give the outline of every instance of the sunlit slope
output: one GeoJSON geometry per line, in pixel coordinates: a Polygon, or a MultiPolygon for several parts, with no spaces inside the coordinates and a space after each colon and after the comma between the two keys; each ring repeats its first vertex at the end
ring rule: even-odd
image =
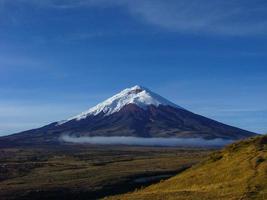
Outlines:
{"type": "Polygon", "coordinates": [[[167,180],[135,192],[124,195],[111,197],[111,199],[143,199],[141,200],[150,199],[177,199],[182,200],[203,199],[228,199],[226,200],[235,199],[267,199],[267,136],[262,136],[235,143],[227,147],[223,150],[213,154],[204,162],[172,178],[167,180]]]}

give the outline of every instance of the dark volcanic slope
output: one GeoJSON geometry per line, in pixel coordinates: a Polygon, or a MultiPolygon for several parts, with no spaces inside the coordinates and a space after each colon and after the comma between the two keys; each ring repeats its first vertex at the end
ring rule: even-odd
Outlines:
{"type": "Polygon", "coordinates": [[[41,128],[27,131],[1,138],[0,140],[0,144],[32,144],[55,143],[59,142],[60,135],[65,134],[80,136],[126,136],[149,137],[181,137],[185,138],[192,137],[199,137],[209,139],[219,138],[228,139],[239,139],[256,135],[250,132],[226,125],[182,109],[161,105],[157,107],[152,105],[147,107],[147,109],[143,109],[134,104],[130,104],[123,107],[120,111],[107,116],[105,116],[103,112],[95,116],[91,115],[84,119],[78,120],[75,119],[67,122],[61,125],[54,123],[41,128]]]}

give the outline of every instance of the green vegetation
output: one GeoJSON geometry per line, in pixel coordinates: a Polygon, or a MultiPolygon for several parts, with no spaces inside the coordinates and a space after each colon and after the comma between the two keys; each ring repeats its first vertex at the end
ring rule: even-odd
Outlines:
{"type": "Polygon", "coordinates": [[[147,200],[175,199],[184,200],[212,200],[216,199],[223,200],[235,200],[255,199],[262,200],[267,199],[267,136],[261,136],[238,142],[228,146],[224,150],[211,154],[208,159],[198,164],[174,177],[140,190],[128,194],[111,197],[106,199],[136,200],[138,199],[147,200]]]}
{"type": "Polygon", "coordinates": [[[18,148],[4,148],[0,149],[0,199],[28,199],[97,199],[105,196],[123,193],[148,185],[143,183],[136,183],[132,181],[138,178],[161,175],[173,175],[197,162],[202,161],[211,151],[200,149],[155,148],[149,147],[127,147],[123,146],[119,147],[89,146],[70,146],[49,146],[29,148],[24,147],[18,148]]]}

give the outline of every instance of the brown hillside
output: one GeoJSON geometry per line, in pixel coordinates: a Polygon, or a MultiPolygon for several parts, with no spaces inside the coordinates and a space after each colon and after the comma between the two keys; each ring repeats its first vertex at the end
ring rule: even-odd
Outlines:
{"type": "Polygon", "coordinates": [[[224,200],[257,199],[262,200],[267,199],[267,136],[261,136],[235,143],[230,145],[220,152],[214,153],[205,161],[174,177],[143,189],[132,193],[108,198],[111,199],[133,200],[138,199],[147,200],[151,199],[155,200],[166,199],[193,200],[192,199],[202,200],[226,199],[224,200]]]}

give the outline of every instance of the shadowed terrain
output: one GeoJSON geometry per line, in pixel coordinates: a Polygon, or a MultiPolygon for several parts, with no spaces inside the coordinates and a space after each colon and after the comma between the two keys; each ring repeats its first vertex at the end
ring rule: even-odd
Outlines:
{"type": "Polygon", "coordinates": [[[174,175],[196,163],[204,159],[211,150],[198,149],[166,148],[144,147],[108,146],[102,146],[62,145],[58,146],[22,147],[0,148],[0,199],[23,199],[27,200],[36,199],[98,199],[106,196],[128,192],[174,175]]]}
{"type": "Polygon", "coordinates": [[[27,131],[3,137],[0,138],[0,145],[5,146],[42,144],[62,144],[59,138],[63,135],[68,135],[76,137],[89,136],[127,136],[151,138],[156,137],[168,138],[172,137],[185,138],[195,138],[214,139],[218,138],[232,140],[240,139],[256,135],[257,134],[230,126],[218,122],[190,112],[185,110],[176,109],[168,106],[160,106],[156,108],[155,106],[149,106],[147,110],[144,110],[133,104],[125,106],[120,111],[108,116],[104,116],[103,113],[96,116],[88,116],[87,118],[77,121],[75,119],[61,125],[54,123],[40,128],[27,131]]]}

